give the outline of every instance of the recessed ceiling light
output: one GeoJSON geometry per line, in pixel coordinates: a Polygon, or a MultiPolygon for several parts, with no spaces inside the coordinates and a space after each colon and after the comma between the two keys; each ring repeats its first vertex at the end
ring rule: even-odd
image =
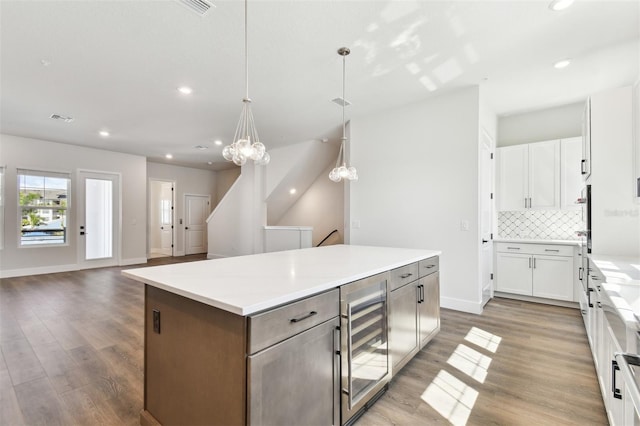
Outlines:
{"type": "Polygon", "coordinates": [[[186,95],[192,94],[193,91],[192,88],[185,86],[183,86],[178,88],[178,91],[183,94],[186,95]]]}
{"type": "Polygon", "coordinates": [[[297,192],[295,188],[291,188],[289,191],[290,194],[293,195],[297,192]]]}
{"type": "Polygon", "coordinates": [[[565,9],[569,7],[573,4],[574,0],[553,0],[549,5],[549,9],[553,10],[554,11],[560,11],[565,9]]]}
{"type": "Polygon", "coordinates": [[[99,135],[103,137],[107,137],[111,134],[107,131],[102,130],[102,131],[99,132],[99,135]]]}
{"type": "Polygon", "coordinates": [[[173,157],[173,155],[171,154],[167,154],[164,156],[168,159],[172,159],[173,157]]]}
{"type": "Polygon", "coordinates": [[[570,66],[571,60],[569,59],[563,59],[565,60],[561,60],[555,63],[554,66],[557,69],[561,69],[566,68],[569,64],[570,66]]]}
{"type": "Polygon", "coordinates": [[[224,143],[220,140],[215,140],[214,143],[216,146],[220,146],[224,143]]]}

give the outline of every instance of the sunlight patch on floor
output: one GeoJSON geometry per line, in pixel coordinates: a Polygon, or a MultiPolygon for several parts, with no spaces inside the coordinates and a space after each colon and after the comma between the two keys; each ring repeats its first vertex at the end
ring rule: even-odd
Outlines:
{"type": "Polygon", "coordinates": [[[495,353],[502,339],[501,337],[488,332],[483,330],[473,326],[465,337],[465,340],[491,352],[495,353]]]}
{"type": "Polygon", "coordinates": [[[459,344],[447,361],[447,363],[479,382],[483,384],[487,375],[487,371],[493,359],[463,344],[459,344]]]}
{"type": "Polygon", "coordinates": [[[470,415],[479,393],[473,388],[467,385],[446,371],[441,370],[421,396],[422,400],[424,401],[454,425],[465,425],[470,415]]]}

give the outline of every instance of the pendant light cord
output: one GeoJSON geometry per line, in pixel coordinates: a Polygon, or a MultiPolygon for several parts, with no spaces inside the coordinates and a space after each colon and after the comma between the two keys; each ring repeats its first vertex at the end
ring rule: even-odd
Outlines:
{"type": "Polygon", "coordinates": [[[343,142],[345,138],[346,140],[346,133],[345,114],[346,105],[345,90],[345,85],[346,63],[346,57],[347,56],[343,55],[343,94],[342,92],[343,108],[342,114],[343,122],[343,142]]]}
{"type": "Polygon", "coordinates": [[[245,85],[246,92],[245,98],[249,100],[249,75],[248,52],[248,10],[247,12],[248,6],[248,0],[245,0],[245,23],[244,21],[245,43],[245,85]]]}

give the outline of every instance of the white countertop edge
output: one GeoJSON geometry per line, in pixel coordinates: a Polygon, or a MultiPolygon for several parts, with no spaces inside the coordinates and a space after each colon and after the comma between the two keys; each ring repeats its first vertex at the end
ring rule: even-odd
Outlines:
{"type": "MultiPolygon", "coordinates": [[[[438,250],[424,250],[427,254],[407,258],[401,261],[390,263],[378,268],[370,269],[354,275],[343,277],[312,287],[302,289],[298,291],[289,292],[285,295],[267,300],[263,302],[245,306],[241,306],[225,303],[219,300],[207,297],[201,294],[190,292],[180,288],[134,274],[137,270],[143,272],[145,268],[139,268],[121,271],[123,275],[129,278],[202,303],[242,316],[248,316],[263,311],[329,290],[354,281],[388,271],[393,269],[436,256],[441,256],[442,251],[438,250]]],[[[162,266],[171,266],[169,265],[159,265],[162,266]]]]}
{"type": "Polygon", "coordinates": [[[578,240],[553,240],[531,239],[527,239],[505,238],[494,238],[493,241],[496,242],[517,243],[532,244],[536,244],[563,245],[580,246],[582,241],[578,240]]]}

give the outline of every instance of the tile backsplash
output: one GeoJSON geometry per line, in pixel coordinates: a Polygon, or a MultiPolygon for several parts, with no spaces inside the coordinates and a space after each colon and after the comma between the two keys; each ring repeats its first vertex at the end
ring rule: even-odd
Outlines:
{"type": "Polygon", "coordinates": [[[526,211],[506,211],[498,212],[498,235],[502,238],[514,238],[552,240],[577,240],[576,231],[585,229],[581,210],[528,210],[526,211]]]}

